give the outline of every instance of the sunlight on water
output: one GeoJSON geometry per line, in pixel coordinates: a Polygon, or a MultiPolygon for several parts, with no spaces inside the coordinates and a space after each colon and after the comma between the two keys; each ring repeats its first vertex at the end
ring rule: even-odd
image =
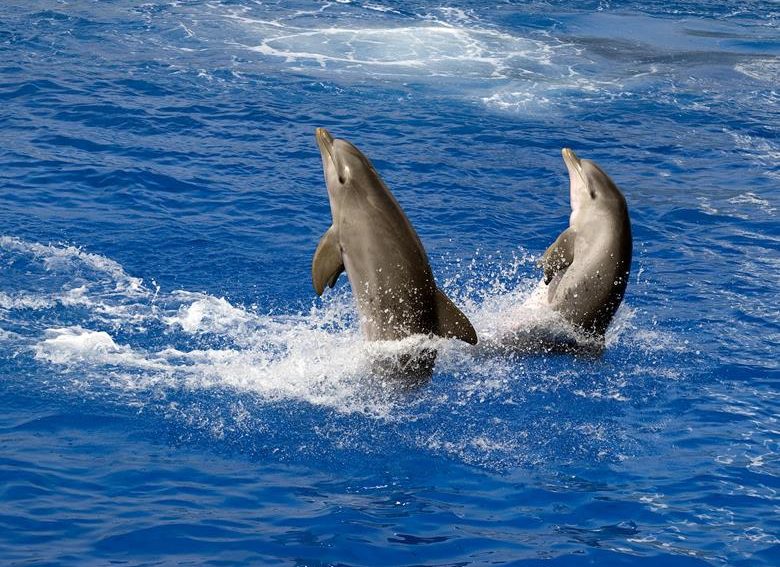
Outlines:
{"type": "Polygon", "coordinates": [[[513,37],[502,33],[453,27],[439,24],[435,26],[423,25],[390,29],[361,29],[341,28],[285,30],[288,35],[266,39],[254,49],[263,54],[282,58],[288,63],[305,64],[308,60],[321,68],[344,72],[355,71],[366,74],[391,76],[398,79],[424,76],[431,79],[446,78],[505,78],[509,72],[518,72],[512,61],[522,59],[537,66],[550,65],[550,48],[542,43],[513,37]]]}
{"type": "MultiPolygon", "coordinates": [[[[359,82],[369,80],[400,84],[425,84],[429,88],[444,88],[448,95],[479,102],[495,110],[535,114],[569,106],[568,97],[575,95],[587,100],[614,100],[640,92],[666,88],[669,81],[685,81],[690,78],[673,63],[677,52],[693,43],[703,52],[719,48],[716,40],[674,21],[629,14],[610,15],[594,12],[565,19],[554,33],[529,26],[523,36],[483,20],[472,11],[449,7],[425,10],[419,13],[400,13],[390,5],[325,3],[315,10],[291,10],[280,17],[278,6],[268,12],[260,6],[251,8],[213,3],[208,14],[191,13],[194,23],[203,18],[220,17],[236,27],[221,38],[209,27],[207,32],[189,32],[205,42],[217,41],[252,52],[271,62],[278,70],[308,74],[330,81],[359,82]],[[576,40],[569,28],[585,32],[585,37],[576,40]],[[607,39],[605,29],[620,37],[607,39]]],[[[735,71],[764,82],[775,75],[778,58],[766,57],[757,59],[747,58],[735,65],[735,71]]]]}
{"type": "MultiPolygon", "coordinates": [[[[554,102],[557,92],[571,89],[598,92],[613,88],[618,84],[615,80],[601,81],[574,70],[574,64],[583,62],[578,50],[561,40],[541,32],[518,36],[485,23],[472,14],[458,9],[442,8],[426,14],[400,16],[391,9],[383,10],[385,26],[375,15],[369,26],[362,26],[361,11],[357,8],[348,13],[331,13],[325,6],[316,19],[308,12],[295,12],[284,18],[268,20],[253,16],[248,10],[222,9],[223,16],[241,26],[241,34],[256,39],[256,43],[241,44],[247,49],[278,63],[283,70],[310,74],[331,80],[363,80],[367,78],[398,83],[424,83],[430,86],[451,85],[450,91],[498,109],[532,111],[548,107],[554,102]]],[[[377,6],[365,6],[366,10],[377,11],[377,6]]]]}

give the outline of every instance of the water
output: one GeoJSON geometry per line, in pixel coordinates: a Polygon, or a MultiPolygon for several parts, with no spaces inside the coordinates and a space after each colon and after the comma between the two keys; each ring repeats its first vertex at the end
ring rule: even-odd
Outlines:
{"type": "Polygon", "coordinates": [[[537,565],[780,565],[780,435],[778,409],[780,147],[778,5],[769,1],[494,3],[354,2],[51,2],[13,0],[0,6],[0,370],[0,560],[12,564],[160,564],[537,565]],[[415,392],[401,392],[366,378],[366,361],[375,347],[361,343],[347,282],[315,299],[308,270],[316,242],[329,224],[329,209],[313,132],[318,125],[352,141],[369,155],[420,233],[440,284],[469,315],[485,343],[535,316],[527,307],[541,275],[534,262],[568,222],[568,181],[559,148],[567,146],[604,167],[627,194],[635,237],[631,281],[601,359],[488,352],[443,340],[432,383],[415,392]]]}

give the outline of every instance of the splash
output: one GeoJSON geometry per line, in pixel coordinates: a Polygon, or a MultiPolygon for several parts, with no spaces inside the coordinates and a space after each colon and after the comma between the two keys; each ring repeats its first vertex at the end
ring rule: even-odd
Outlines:
{"type": "Polygon", "coordinates": [[[403,14],[391,8],[374,4],[348,7],[325,4],[315,15],[302,10],[281,16],[265,14],[261,8],[252,10],[223,6],[218,9],[220,16],[236,26],[235,35],[228,43],[255,54],[281,70],[305,74],[332,81],[350,83],[367,79],[400,85],[424,84],[429,88],[444,88],[450,93],[501,110],[533,112],[553,105],[559,92],[570,90],[600,91],[615,85],[597,83],[590,77],[575,70],[571,65],[579,54],[570,44],[541,31],[530,29],[527,34],[517,34],[484,21],[471,11],[445,7],[425,13],[403,14]]]}
{"type": "MultiPolygon", "coordinates": [[[[533,440],[545,430],[548,416],[525,418],[522,432],[515,430],[513,411],[527,412],[529,400],[556,394],[561,389],[581,398],[627,402],[629,385],[624,376],[597,382],[565,369],[550,370],[544,358],[522,359],[516,349],[505,348],[507,335],[532,323],[557,329],[554,314],[545,308],[532,257],[523,251],[508,257],[477,255],[471,263],[459,266],[441,285],[472,320],[482,340],[476,348],[456,341],[415,335],[402,341],[362,342],[349,289],[345,284],[295,314],[263,313],[261,307],[248,308],[211,295],[178,290],[169,293],[147,286],[111,260],[70,245],[43,245],[7,237],[0,239],[0,257],[6,264],[39,273],[34,290],[24,278],[9,278],[0,301],[0,319],[4,322],[0,340],[16,357],[28,354],[73,393],[84,392],[91,397],[108,397],[132,407],[151,406],[183,423],[194,423],[220,438],[233,431],[236,442],[261,430],[282,444],[290,412],[312,407],[346,420],[344,427],[353,428],[355,417],[395,428],[395,437],[412,447],[443,454],[482,466],[501,466],[533,461],[539,454],[517,454],[522,439],[533,440]],[[417,392],[410,392],[371,371],[378,357],[396,357],[400,352],[438,350],[434,381],[417,392]],[[279,416],[267,417],[272,408],[288,408],[279,416]]],[[[607,342],[619,349],[624,335],[640,336],[632,326],[633,312],[623,308],[607,342]]],[[[345,428],[314,422],[312,434],[338,444],[345,444],[345,428]]],[[[580,444],[589,445],[580,432],[568,429],[559,435],[576,435],[580,444]]],[[[372,443],[350,433],[350,446],[372,443]]],[[[378,434],[364,422],[369,436],[378,434]]],[[[612,446],[615,439],[598,442],[612,446]]],[[[300,443],[310,448],[311,438],[300,443]]]]}
{"type": "Polygon", "coordinates": [[[523,58],[528,68],[523,71],[530,73],[550,64],[550,48],[541,42],[515,37],[505,33],[484,29],[460,27],[442,23],[421,23],[417,25],[386,28],[360,28],[342,27],[320,28],[285,28],[285,33],[265,38],[260,44],[251,48],[261,54],[280,58],[297,70],[317,68],[344,74],[357,72],[377,76],[390,76],[400,80],[412,78],[482,78],[503,79],[521,70],[513,62],[523,58]]]}

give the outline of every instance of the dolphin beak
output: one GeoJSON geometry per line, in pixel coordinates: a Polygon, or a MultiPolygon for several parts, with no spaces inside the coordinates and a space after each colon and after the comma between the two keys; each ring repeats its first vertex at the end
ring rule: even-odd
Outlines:
{"type": "Polygon", "coordinates": [[[580,160],[574,152],[574,151],[569,148],[563,148],[562,153],[563,159],[567,166],[574,166],[577,170],[581,170],[581,165],[580,160]]]}
{"type": "Polygon", "coordinates": [[[315,137],[320,150],[324,159],[326,156],[333,162],[334,160],[332,150],[334,139],[332,135],[324,128],[318,127],[315,131],[315,137]]]}
{"type": "Polygon", "coordinates": [[[575,171],[582,180],[587,187],[587,183],[582,174],[582,166],[581,161],[574,152],[574,151],[569,148],[563,148],[562,153],[563,159],[571,176],[575,171]]]}

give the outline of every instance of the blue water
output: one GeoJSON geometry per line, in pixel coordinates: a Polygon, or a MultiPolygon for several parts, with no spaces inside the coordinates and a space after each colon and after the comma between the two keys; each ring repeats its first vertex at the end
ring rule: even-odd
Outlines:
{"type": "Polygon", "coordinates": [[[645,2],[431,2],[374,0],[330,2],[9,0],[0,9],[0,563],[34,565],[280,564],[317,565],[780,565],[780,377],[778,371],[780,267],[780,8],[772,0],[645,2]],[[442,345],[433,381],[416,392],[401,392],[370,379],[347,281],[316,299],[309,277],[312,252],[331,219],[313,130],[320,125],[353,142],[370,157],[421,235],[440,285],[468,313],[484,342],[528,321],[528,303],[541,276],[534,262],[568,222],[568,179],[559,151],[564,145],[599,163],[625,191],[634,229],[634,259],[627,294],[599,359],[487,352],[451,340],[442,345]]]}

